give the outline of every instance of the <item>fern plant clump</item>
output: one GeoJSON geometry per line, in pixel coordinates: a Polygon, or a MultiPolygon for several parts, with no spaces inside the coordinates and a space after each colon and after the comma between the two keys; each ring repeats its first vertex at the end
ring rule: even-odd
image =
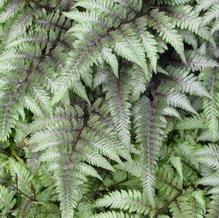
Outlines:
{"type": "Polygon", "coordinates": [[[0,217],[56,218],[161,218],[202,217],[215,218],[219,217],[219,33],[219,0],[49,0],[0,0],[0,217]]]}

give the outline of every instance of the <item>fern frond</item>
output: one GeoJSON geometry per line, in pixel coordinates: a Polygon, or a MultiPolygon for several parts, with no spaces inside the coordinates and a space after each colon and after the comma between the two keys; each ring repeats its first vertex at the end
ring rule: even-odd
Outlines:
{"type": "Polygon", "coordinates": [[[157,41],[155,39],[153,35],[148,32],[144,32],[146,33],[142,33],[140,34],[142,41],[142,42],[144,46],[146,54],[150,61],[154,71],[156,72],[158,57],[157,41]]]}
{"type": "Polygon", "coordinates": [[[211,98],[209,99],[205,99],[203,103],[203,112],[205,117],[206,117],[208,128],[212,135],[212,141],[213,141],[217,138],[219,126],[218,122],[219,110],[218,106],[219,104],[217,99],[218,99],[217,93],[218,87],[218,78],[216,72],[212,71],[208,73],[210,74],[206,77],[206,81],[210,94],[211,98]]]}
{"type": "Polygon", "coordinates": [[[2,215],[6,217],[6,216],[9,212],[14,206],[16,202],[16,200],[14,198],[15,193],[12,191],[10,191],[5,187],[1,185],[0,186],[0,211],[2,215]]]}
{"type": "Polygon", "coordinates": [[[196,52],[192,51],[191,51],[186,54],[187,60],[187,65],[193,72],[205,69],[206,68],[214,68],[218,66],[218,63],[213,59],[205,56],[196,52]]]}
{"type": "Polygon", "coordinates": [[[158,156],[159,151],[162,139],[162,126],[164,125],[162,122],[160,113],[155,108],[154,102],[151,102],[147,97],[143,97],[137,105],[134,112],[135,116],[135,126],[137,137],[136,135],[137,142],[141,144],[142,150],[142,160],[144,167],[145,172],[143,172],[143,186],[150,203],[154,206],[154,185],[155,179],[154,170],[158,156]]]}
{"type": "Polygon", "coordinates": [[[103,58],[111,67],[115,76],[118,78],[119,77],[118,72],[118,61],[115,55],[113,54],[111,49],[108,49],[106,48],[102,50],[103,58]]]}
{"type": "Polygon", "coordinates": [[[212,186],[217,186],[219,185],[219,181],[218,172],[217,170],[216,172],[206,176],[207,177],[204,177],[199,180],[199,184],[201,184],[207,186],[207,185],[212,186]]]}
{"type": "Polygon", "coordinates": [[[128,80],[128,74],[123,74],[126,72],[121,72],[120,74],[120,78],[117,78],[113,75],[109,75],[108,79],[108,83],[106,85],[107,95],[106,97],[109,101],[109,109],[115,126],[121,138],[126,145],[129,146],[130,142],[130,117],[131,113],[130,111],[129,94],[130,92],[128,80]]]}
{"type": "Polygon", "coordinates": [[[198,161],[210,167],[211,168],[218,169],[219,167],[219,148],[218,146],[213,144],[209,144],[208,146],[205,146],[199,150],[194,154],[198,161]]]}
{"type": "Polygon", "coordinates": [[[212,26],[211,31],[212,35],[213,34],[219,30],[219,20],[216,20],[212,26]]]}
{"type": "Polygon", "coordinates": [[[177,122],[176,128],[179,129],[185,130],[194,129],[202,129],[206,127],[205,118],[203,114],[196,114],[198,115],[194,115],[191,117],[187,117],[183,119],[178,123],[177,122]]]}
{"type": "Polygon", "coordinates": [[[171,107],[166,107],[163,111],[163,115],[168,116],[175,117],[179,119],[181,119],[181,117],[179,113],[175,108],[171,107]]]}
{"type": "Polygon", "coordinates": [[[107,195],[103,196],[103,198],[97,200],[96,202],[96,206],[99,207],[109,207],[115,209],[121,209],[128,210],[130,213],[135,212],[139,213],[140,214],[147,214],[148,212],[149,207],[148,206],[145,202],[144,197],[143,197],[141,192],[134,190],[127,190],[129,191],[123,190],[119,190],[121,191],[116,191],[112,192],[107,195]]]}
{"type": "Polygon", "coordinates": [[[198,12],[207,10],[208,9],[212,6],[216,4],[218,1],[219,0],[211,0],[207,1],[203,0],[198,0],[197,3],[198,1],[198,6],[197,4],[196,9],[198,12]]]}
{"type": "MultiPolygon", "coordinates": [[[[187,190],[187,193],[184,194],[184,196],[181,196],[176,199],[176,203],[172,203],[170,206],[170,210],[172,213],[173,217],[189,217],[187,218],[194,217],[201,217],[204,215],[205,207],[204,208],[202,204],[201,206],[199,200],[198,202],[195,196],[194,198],[194,193],[191,193],[192,190],[187,190]]],[[[204,202],[204,199],[203,200],[204,202]]]]}
{"type": "Polygon", "coordinates": [[[160,3],[164,3],[170,5],[180,5],[185,4],[191,2],[191,0],[172,0],[174,1],[170,0],[159,0],[160,3]]]}
{"type": "Polygon", "coordinates": [[[180,36],[176,29],[174,29],[174,25],[172,24],[172,20],[170,17],[166,16],[164,12],[159,11],[158,9],[155,9],[151,11],[150,16],[150,20],[149,18],[150,26],[151,24],[163,39],[165,41],[173,46],[184,62],[186,61],[184,51],[183,39],[181,35],[180,36]]]}
{"type": "Polygon", "coordinates": [[[32,152],[41,152],[40,159],[41,162],[49,162],[49,167],[52,172],[55,172],[54,177],[56,184],[57,191],[61,205],[62,217],[73,217],[73,213],[80,199],[80,195],[78,187],[82,185],[86,181],[86,177],[90,176],[102,179],[94,167],[99,167],[113,172],[115,171],[108,159],[108,158],[121,164],[120,156],[124,158],[129,158],[126,151],[127,149],[119,139],[117,134],[114,130],[110,128],[101,115],[101,112],[94,111],[100,109],[98,101],[90,109],[90,114],[84,114],[83,109],[78,106],[72,107],[67,107],[64,109],[57,107],[56,111],[53,115],[52,120],[49,114],[44,117],[46,118],[37,118],[40,120],[33,122],[32,131],[36,131],[32,136],[29,142],[32,152]]]}
{"type": "MultiPolygon", "coordinates": [[[[204,130],[200,135],[197,140],[200,141],[206,141],[211,142],[212,140],[212,132],[207,129],[208,130],[204,130]]],[[[214,139],[214,143],[215,142],[219,140],[219,134],[217,134],[214,139]]]]}
{"type": "Polygon", "coordinates": [[[209,24],[213,19],[215,19],[219,18],[219,11],[218,13],[219,9],[219,5],[218,2],[212,6],[205,14],[203,18],[203,20],[205,24],[209,24]]]}
{"type": "Polygon", "coordinates": [[[75,208],[77,204],[76,202],[80,199],[80,195],[78,187],[81,185],[81,181],[76,177],[79,177],[75,171],[74,168],[73,164],[67,160],[64,160],[59,158],[59,160],[54,164],[53,169],[55,173],[54,175],[56,188],[56,191],[59,195],[60,206],[61,214],[63,218],[73,218],[74,216],[74,208],[75,208]]]}
{"type": "Polygon", "coordinates": [[[219,206],[219,195],[215,195],[210,198],[212,199],[211,202],[209,204],[208,210],[208,214],[205,216],[208,218],[212,218],[217,217],[219,213],[219,208],[218,210],[219,206]]]}
{"type": "Polygon", "coordinates": [[[129,61],[131,61],[135,63],[141,67],[146,73],[147,71],[147,67],[145,55],[145,51],[143,47],[142,47],[139,39],[134,35],[132,30],[129,30],[129,27],[124,25],[120,31],[114,33],[112,36],[116,41],[115,46],[115,50],[117,54],[123,57],[129,61]]]}
{"type": "Polygon", "coordinates": [[[182,181],[183,179],[183,170],[181,158],[176,156],[172,156],[171,158],[170,156],[170,162],[174,168],[175,168],[181,179],[182,181]]]}
{"type": "Polygon", "coordinates": [[[196,112],[191,105],[186,95],[179,93],[175,92],[175,93],[173,92],[167,96],[167,104],[174,107],[178,107],[183,109],[191,113],[196,113],[196,112]]]}
{"type": "Polygon", "coordinates": [[[173,13],[173,15],[175,18],[175,25],[181,29],[186,29],[193,33],[194,33],[206,40],[212,41],[211,37],[209,35],[209,31],[207,27],[203,25],[202,20],[202,18],[194,11],[193,7],[186,5],[185,6],[181,5],[179,6],[170,8],[170,13],[173,13]]]}
{"type": "Polygon", "coordinates": [[[193,49],[197,49],[198,47],[198,42],[195,34],[194,33],[190,33],[190,32],[186,30],[181,30],[183,31],[180,31],[181,36],[182,34],[183,39],[185,42],[193,47],[193,49]]]}
{"type": "Polygon", "coordinates": [[[79,218],[88,217],[139,218],[146,217],[216,217],[218,213],[219,177],[219,151],[218,147],[219,135],[219,102],[218,63],[219,53],[217,36],[219,0],[148,0],[49,0],[0,0],[0,165],[0,217],[18,217],[79,218]],[[203,141],[209,142],[203,147],[203,141]]]}
{"type": "Polygon", "coordinates": [[[182,91],[186,93],[188,93],[192,95],[196,95],[198,96],[211,98],[210,95],[207,90],[204,86],[198,79],[194,74],[190,74],[189,71],[188,71],[184,69],[173,68],[169,67],[167,70],[169,74],[170,77],[173,78],[174,82],[175,80],[179,86],[180,86],[182,91]]]}
{"type": "Polygon", "coordinates": [[[138,215],[127,214],[122,212],[110,211],[106,212],[104,212],[91,216],[91,218],[138,218],[138,215]]]}
{"type": "Polygon", "coordinates": [[[131,100],[135,102],[135,101],[139,100],[141,94],[145,92],[149,84],[149,82],[152,76],[152,70],[149,70],[149,71],[146,75],[140,67],[136,66],[132,67],[129,72],[131,79],[130,85],[131,87],[131,100]]]}
{"type": "Polygon", "coordinates": [[[18,12],[19,11],[23,8],[24,4],[24,2],[20,0],[16,0],[12,2],[10,2],[4,6],[6,7],[2,9],[4,10],[0,13],[0,23],[4,23],[10,19],[12,19],[18,12]]]}
{"type": "Polygon", "coordinates": [[[11,28],[9,34],[8,33],[7,44],[8,44],[17,38],[24,34],[25,34],[26,29],[31,25],[33,18],[33,16],[38,14],[39,12],[40,14],[40,10],[34,10],[36,11],[29,10],[25,10],[23,14],[19,15],[16,21],[11,28]]]}
{"type": "MultiPolygon", "coordinates": [[[[0,58],[1,59],[0,63],[2,71],[1,82],[3,82],[5,87],[1,93],[1,99],[0,99],[2,107],[0,112],[1,122],[0,120],[1,126],[0,125],[2,140],[6,139],[10,133],[11,129],[15,127],[19,117],[18,112],[19,114],[26,105],[28,109],[32,109],[37,115],[41,115],[39,104],[45,110],[51,114],[51,110],[48,106],[48,97],[44,90],[45,84],[41,87],[44,75],[50,73],[45,68],[47,57],[55,53],[55,49],[60,46],[59,41],[61,41],[62,34],[68,30],[51,30],[50,27],[48,29],[37,24],[36,19],[51,18],[55,25],[59,26],[61,28],[66,25],[62,15],[56,12],[52,13],[43,11],[41,14],[38,4],[29,4],[23,1],[15,1],[12,3],[7,3],[8,6],[14,5],[14,16],[11,22],[11,26],[7,28],[13,35],[11,40],[5,43],[5,48],[0,58]],[[30,12],[30,20],[21,24],[23,27],[19,29],[22,32],[16,31],[16,22],[20,16],[25,19],[23,15],[30,12]],[[41,93],[40,96],[35,94],[37,89],[41,93]],[[29,22],[31,22],[31,24],[28,28],[29,22]],[[19,7],[21,3],[22,8],[19,7]],[[14,18],[15,22],[12,21],[14,18]],[[14,31],[16,32],[14,36],[14,31]]],[[[47,67],[51,68],[51,63],[47,62],[47,67]]]]}
{"type": "Polygon", "coordinates": [[[159,195],[166,200],[170,200],[175,198],[181,191],[182,187],[182,182],[179,176],[175,175],[173,169],[170,165],[163,165],[158,171],[156,175],[157,176],[157,180],[156,187],[158,190],[159,195]]]}

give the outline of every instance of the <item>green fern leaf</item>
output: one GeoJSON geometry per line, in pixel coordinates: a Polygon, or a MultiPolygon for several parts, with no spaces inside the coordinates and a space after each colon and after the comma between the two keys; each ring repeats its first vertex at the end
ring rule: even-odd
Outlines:
{"type": "Polygon", "coordinates": [[[118,72],[118,61],[116,57],[112,52],[112,50],[104,48],[102,51],[103,57],[106,62],[110,65],[112,69],[114,74],[117,78],[119,77],[118,72]]]}
{"type": "Polygon", "coordinates": [[[0,210],[2,215],[6,217],[6,216],[9,212],[14,206],[16,202],[16,200],[14,198],[15,193],[11,191],[10,191],[5,187],[1,185],[0,186],[0,210]]]}
{"type": "Polygon", "coordinates": [[[96,202],[96,206],[99,207],[108,207],[116,209],[123,209],[127,210],[131,213],[132,212],[136,212],[140,214],[147,214],[148,210],[149,209],[147,204],[146,204],[141,192],[134,190],[127,190],[129,191],[123,190],[119,190],[121,191],[116,191],[109,193],[111,194],[106,195],[102,198],[97,200],[96,202]]]}

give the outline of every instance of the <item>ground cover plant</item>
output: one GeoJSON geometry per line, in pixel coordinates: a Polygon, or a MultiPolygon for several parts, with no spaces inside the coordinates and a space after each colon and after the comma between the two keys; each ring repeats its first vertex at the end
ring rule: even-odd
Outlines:
{"type": "Polygon", "coordinates": [[[219,32],[219,0],[49,0],[0,0],[0,217],[53,218],[144,218],[166,218],[170,217],[199,218],[203,217],[216,218],[219,214],[219,32]]]}

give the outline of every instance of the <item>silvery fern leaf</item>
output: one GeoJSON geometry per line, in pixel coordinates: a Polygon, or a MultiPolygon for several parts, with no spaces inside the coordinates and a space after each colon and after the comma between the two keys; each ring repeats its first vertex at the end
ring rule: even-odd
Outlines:
{"type": "Polygon", "coordinates": [[[155,169],[156,162],[158,157],[159,151],[161,145],[162,137],[163,132],[162,131],[163,124],[162,119],[161,112],[157,111],[155,106],[153,101],[152,103],[148,98],[144,97],[140,101],[136,106],[134,111],[135,119],[134,124],[135,122],[136,138],[137,142],[141,145],[142,149],[141,156],[143,166],[142,167],[142,181],[145,192],[148,199],[151,205],[154,206],[155,202],[154,201],[154,195],[155,169]]]}
{"type": "Polygon", "coordinates": [[[131,125],[130,119],[131,113],[130,108],[131,106],[129,102],[130,87],[129,86],[128,77],[129,75],[124,72],[121,72],[119,78],[116,78],[114,75],[110,74],[108,78],[108,82],[106,85],[107,94],[107,98],[109,102],[109,110],[116,129],[122,140],[127,146],[130,146],[130,123],[131,125]]]}

